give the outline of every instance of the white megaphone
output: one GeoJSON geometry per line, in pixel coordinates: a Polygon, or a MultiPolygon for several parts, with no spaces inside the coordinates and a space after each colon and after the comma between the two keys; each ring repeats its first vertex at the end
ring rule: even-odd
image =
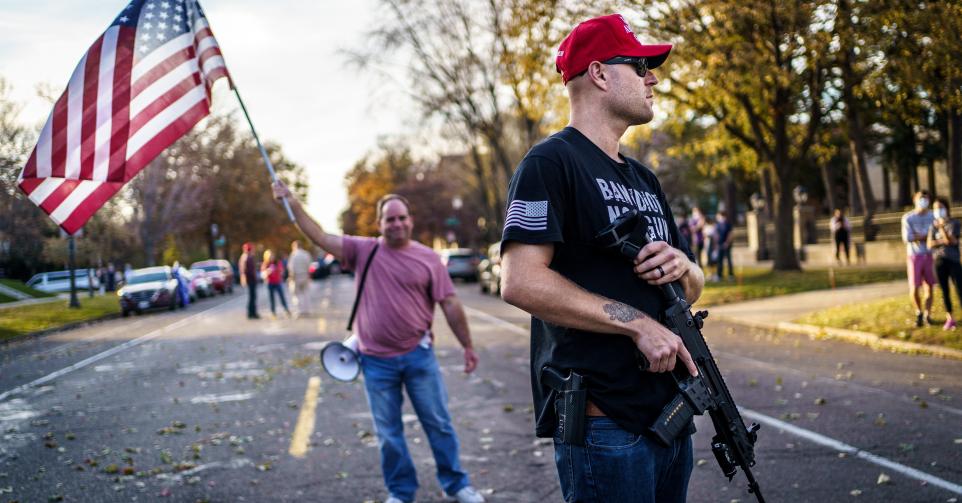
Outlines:
{"type": "Polygon", "coordinates": [[[328,343],[321,351],[321,362],[324,369],[330,376],[339,381],[349,382],[356,379],[360,371],[358,356],[358,340],[357,335],[352,335],[342,342],[333,341],[328,343]]]}

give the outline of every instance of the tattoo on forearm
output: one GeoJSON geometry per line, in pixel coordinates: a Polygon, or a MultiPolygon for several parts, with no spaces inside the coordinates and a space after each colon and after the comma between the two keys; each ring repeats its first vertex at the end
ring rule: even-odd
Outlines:
{"type": "Polygon", "coordinates": [[[641,319],[645,318],[644,313],[628,305],[618,302],[603,304],[604,311],[609,315],[611,320],[616,320],[626,323],[637,319],[641,319]]]}

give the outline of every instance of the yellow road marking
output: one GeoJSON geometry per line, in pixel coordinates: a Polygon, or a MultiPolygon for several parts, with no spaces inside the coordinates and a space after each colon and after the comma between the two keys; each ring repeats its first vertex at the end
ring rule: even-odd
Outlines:
{"type": "Polygon", "coordinates": [[[320,378],[316,376],[312,376],[309,380],[304,399],[294,431],[289,449],[289,454],[300,459],[306,455],[310,438],[314,430],[315,422],[315,412],[317,401],[317,397],[320,387],[320,378]]]}

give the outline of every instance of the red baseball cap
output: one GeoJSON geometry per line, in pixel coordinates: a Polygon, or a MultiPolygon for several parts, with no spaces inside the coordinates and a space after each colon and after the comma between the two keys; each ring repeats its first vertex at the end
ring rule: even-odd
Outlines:
{"type": "Polygon", "coordinates": [[[564,83],[585,71],[592,61],[604,61],[618,56],[635,57],[646,57],[648,69],[653,69],[661,65],[667,58],[672,47],[671,44],[644,45],[636,37],[628,24],[619,13],[589,19],[577,25],[561,43],[556,58],[556,70],[562,74],[564,83]]]}

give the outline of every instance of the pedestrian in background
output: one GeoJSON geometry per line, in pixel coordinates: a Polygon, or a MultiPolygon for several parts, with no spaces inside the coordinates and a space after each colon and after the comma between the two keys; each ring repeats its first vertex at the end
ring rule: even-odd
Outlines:
{"type": "Polygon", "coordinates": [[[273,255],[272,250],[268,249],[263,253],[263,261],[261,267],[261,273],[264,280],[267,284],[272,317],[276,319],[276,309],[275,294],[277,297],[289,318],[291,313],[287,305],[283,289],[283,284],[284,266],[281,260],[273,255]]]}
{"type": "Polygon", "coordinates": [[[922,327],[924,323],[935,324],[930,315],[933,298],[932,291],[936,282],[931,251],[927,245],[928,234],[934,220],[932,213],[929,209],[930,199],[927,191],[919,191],[913,196],[914,209],[902,216],[901,224],[902,240],[906,243],[907,263],[907,273],[912,301],[916,311],[916,327],[922,327]],[[921,297],[923,289],[925,293],[924,303],[921,297]]]}
{"type": "Polygon", "coordinates": [[[256,260],[254,256],[254,247],[253,243],[248,242],[243,244],[243,252],[239,259],[238,264],[240,282],[242,286],[246,286],[248,290],[248,304],[247,315],[248,319],[258,319],[256,295],[259,275],[256,260]]]}
{"type": "Polygon", "coordinates": [[[105,274],[105,285],[103,285],[106,292],[113,292],[116,290],[117,278],[117,272],[115,267],[112,262],[108,264],[105,274]]]}
{"type": "Polygon", "coordinates": [[[287,264],[290,288],[295,317],[310,314],[311,310],[311,301],[309,293],[310,283],[310,271],[311,257],[309,253],[300,248],[300,244],[298,240],[294,240],[291,244],[291,252],[287,264]]]}
{"type": "Polygon", "coordinates": [[[956,323],[952,314],[952,307],[950,291],[950,279],[955,285],[956,293],[962,302],[962,261],[960,261],[960,252],[958,239],[960,232],[960,221],[951,217],[949,204],[945,198],[938,197],[933,205],[933,224],[927,237],[927,246],[931,249],[934,260],[935,271],[943,297],[947,319],[943,327],[944,331],[956,329],[956,323]]]}
{"type": "Polygon", "coordinates": [[[134,273],[134,269],[130,263],[126,263],[124,267],[123,276],[123,280],[125,284],[129,283],[129,282],[132,277],[134,273]]]}
{"type": "Polygon", "coordinates": [[[714,229],[714,238],[717,253],[716,272],[715,278],[720,281],[725,277],[724,270],[724,265],[727,260],[728,267],[728,279],[734,278],[731,251],[734,235],[732,223],[728,221],[727,211],[721,210],[716,213],[716,219],[714,229]]]}
{"type": "Polygon", "coordinates": [[[850,224],[844,213],[843,209],[836,208],[830,222],[830,228],[835,246],[835,257],[838,264],[841,264],[840,251],[844,249],[845,259],[846,265],[850,265],[850,224]]]}
{"type": "Polygon", "coordinates": [[[691,215],[687,222],[688,227],[692,237],[691,242],[693,251],[696,259],[696,262],[701,268],[702,264],[702,255],[704,250],[705,240],[705,229],[706,219],[700,208],[696,206],[692,208],[691,215]]]}
{"type": "Polygon", "coordinates": [[[185,308],[190,302],[188,281],[183,275],[179,261],[175,261],[172,267],[172,276],[177,282],[177,286],[175,291],[176,295],[180,302],[180,307],[185,308]]]}

